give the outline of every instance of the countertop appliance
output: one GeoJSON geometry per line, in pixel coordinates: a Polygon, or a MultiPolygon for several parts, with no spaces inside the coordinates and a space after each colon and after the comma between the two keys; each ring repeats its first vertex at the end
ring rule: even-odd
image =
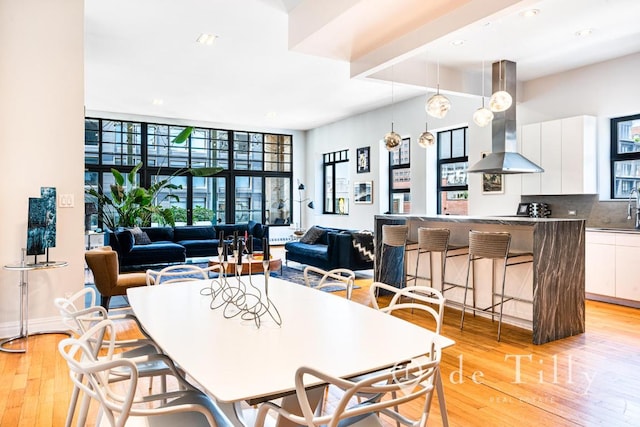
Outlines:
{"type": "Polygon", "coordinates": [[[551,216],[551,210],[548,204],[544,203],[536,202],[532,202],[529,204],[528,211],[529,217],[536,218],[546,218],[551,216]]]}

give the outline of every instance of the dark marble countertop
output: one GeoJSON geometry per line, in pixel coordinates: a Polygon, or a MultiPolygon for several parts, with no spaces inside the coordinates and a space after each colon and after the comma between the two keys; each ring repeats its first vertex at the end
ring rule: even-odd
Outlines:
{"type": "Polygon", "coordinates": [[[533,218],[525,216],[470,216],[448,215],[433,215],[433,216],[390,214],[392,215],[375,215],[379,219],[401,219],[421,221],[437,221],[459,223],[481,223],[490,224],[513,225],[520,225],[529,226],[541,223],[567,222],[586,221],[581,218],[533,218]]]}

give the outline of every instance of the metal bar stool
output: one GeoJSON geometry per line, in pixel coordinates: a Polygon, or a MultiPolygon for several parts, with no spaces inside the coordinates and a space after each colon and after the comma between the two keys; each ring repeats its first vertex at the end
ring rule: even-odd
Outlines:
{"type": "Polygon", "coordinates": [[[406,245],[408,233],[408,225],[392,225],[384,224],[382,227],[382,239],[380,260],[379,275],[381,280],[385,275],[385,268],[389,269],[389,260],[385,260],[385,253],[391,248],[402,248],[402,271],[400,287],[404,287],[406,284],[406,275],[404,261],[404,250],[406,250],[406,245]]]}
{"type": "Polygon", "coordinates": [[[428,280],[430,282],[429,286],[435,288],[433,281],[433,253],[441,253],[440,272],[440,286],[441,292],[444,288],[444,281],[448,246],[450,234],[450,230],[445,228],[434,228],[420,227],[418,230],[418,238],[416,260],[414,274],[407,274],[407,282],[413,280],[415,285],[418,285],[418,279],[428,280]],[[420,263],[420,255],[429,253],[429,265],[430,277],[419,276],[418,271],[420,263]]]}
{"type": "Polygon", "coordinates": [[[498,335],[497,340],[500,341],[501,331],[501,327],[503,316],[503,306],[505,302],[512,300],[529,303],[534,301],[511,296],[505,297],[505,293],[506,271],[507,267],[532,262],[532,259],[523,261],[510,262],[509,260],[514,258],[533,255],[529,252],[510,252],[511,237],[510,233],[504,232],[481,232],[472,230],[469,234],[469,248],[468,265],[461,317],[461,323],[460,328],[463,328],[465,313],[467,309],[471,310],[475,313],[477,311],[491,311],[492,320],[494,320],[495,308],[499,307],[498,335]],[[492,305],[485,308],[477,308],[475,294],[475,277],[472,277],[473,283],[469,287],[469,278],[474,262],[480,259],[492,259],[492,265],[491,277],[492,283],[492,305]],[[495,285],[495,267],[498,260],[503,260],[502,284],[500,293],[496,292],[495,285]],[[472,293],[473,308],[467,307],[467,294],[470,289],[472,293]],[[496,297],[499,297],[499,302],[496,302],[496,297]]]}

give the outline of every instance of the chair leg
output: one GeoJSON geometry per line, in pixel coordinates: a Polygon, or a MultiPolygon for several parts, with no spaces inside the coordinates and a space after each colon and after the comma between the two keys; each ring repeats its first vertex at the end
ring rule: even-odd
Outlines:
{"type": "Polygon", "coordinates": [[[503,309],[505,290],[506,275],[507,263],[506,258],[505,260],[503,272],[502,283],[501,297],[500,308],[499,317],[498,334],[497,341],[500,342],[501,334],[501,327],[503,316],[503,309]]]}
{"type": "Polygon", "coordinates": [[[101,300],[100,305],[108,311],[110,299],[111,299],[111,296],[101,295],[101,300]]]}
{"type": "MultiPolygon", "coordinates": [[[[469,280],[470,272],[472,268],[473,260],[471,256],[472,255],[469,255],[467,272],[466,279],[464,295],[463,299],[462,308],[460,328],[462,331],[466,309],[467,294],[469,289],[469,280]]],[[[475,294],[476,293],[472,290],[473,294],[475,294]]]]}

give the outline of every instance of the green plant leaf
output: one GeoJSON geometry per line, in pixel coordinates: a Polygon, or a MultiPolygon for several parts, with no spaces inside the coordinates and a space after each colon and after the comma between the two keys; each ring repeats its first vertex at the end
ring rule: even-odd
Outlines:
{"type": "Polygon", "coordinates": [[[198,177],[205,177],[214,175],[222,171],[224,169],[221,167],[204,167],[202,168],[193,168],[189,169],[189,171],[193,176],[198,177]]]}
{"type": "Polygon", "coordinates": [[[174,144],[181,144],[185,143],[185,142],[191,134],[194,128],[192,127],[187,127],[177,135],[172,142],[174,144]]]}
{"type": "Polygon", "coordinates": [[[123,176],[118,170],[111,168],[111,172],[117,185],[119,186],[123,186],[124,184],[124,178],[123,176]]]}

